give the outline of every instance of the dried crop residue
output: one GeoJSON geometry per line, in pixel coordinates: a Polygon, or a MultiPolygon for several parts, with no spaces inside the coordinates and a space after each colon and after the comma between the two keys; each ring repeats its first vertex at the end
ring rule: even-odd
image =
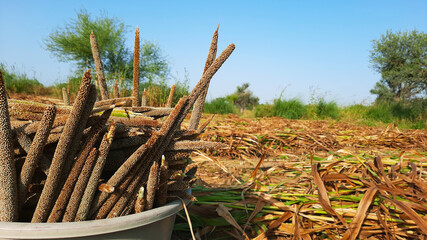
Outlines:
{"type": "MultiPolygon", "coordinates": [[[[225,206],[246,235],[255,239],[425,239],[427,235],[426,223],[427,217],[427,144],[427,130],[402,130],[391,125],[386,128],[358,126],[340,122],[297,120],[289,120],[281,118],[246,119],[231,115],[229,116],[216,116],[201,136],[203,140],[217,141],[226,144],[230,148],[213,151],[196,152],[191,155],[194,162],[190,166],[198,166],[196,186],[193,186],[192,191],[197,200],[189,209],[193,227],[202,239],[232,239],[237,237],[246,239],[240,229],[230,224],[231,220],[220,216],[217,212],[221,205],[225,206]],[[264,153],[265,158],[257,172],[255,178],[250,178],[264,153]]],[[[185,239],[188,235],[188,225],[177,221],[173,239],[185,239]]]]}

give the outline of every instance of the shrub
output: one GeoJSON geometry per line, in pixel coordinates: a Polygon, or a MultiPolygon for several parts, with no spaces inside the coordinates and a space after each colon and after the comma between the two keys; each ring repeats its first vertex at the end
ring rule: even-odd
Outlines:
{"type": "Polygon", "coordinates": [[[215,114],[226,114],[235,113],[236,111],[235,106],[225,98],[224,97],[220,97],[208,102],[205,102],[203,111],[206,113],[215,114]]]}
{"type": "Polygon", "coordinates": [[[267,104],[260,104],[262,105],[257,105],[255,108],[255,117],[272,117],[273,115],[273,105],[267,104]]]}
{"type": "Polygon", "coordinates": [[[284,117],[290,119],[299,119],[307,115],[307,107],[303,104],[301,100],[294,98],[295,99],[286,100],[278,99],[274,100],[273,109],[272,107],[273,112],[273,116],[277,116],[284,117]]]}
{"type": "Polygon", "coordinates": [[[319,118],[331,118],[335,119],[339,117],[339,109],[337,103],[333,101],[327,102],[325,100],[321,99],[315,105],[316,116],[319,118]]]}

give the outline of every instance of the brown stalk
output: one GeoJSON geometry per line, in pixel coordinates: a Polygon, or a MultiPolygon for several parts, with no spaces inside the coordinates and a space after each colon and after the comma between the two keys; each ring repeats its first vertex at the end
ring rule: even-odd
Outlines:
{"type": "MultiPolygon", "coordinates": [[[[59,115],[57,114],[53,123],[52,128],[55,128],[60,126],[64,126],[68,118],[68,115],[59,115]]],[[[30,124],[28,124],[23,130],[23,134],[24,132],[27,136],[28,135],[35,133],[39,127],[40,122],[34,122],[30,124]]]]}
{"type": "Polygon", "coordinates": [[[150,169],[148,178],[146,190],[147,194],[146,197],[145,210],[149,210],[153,208],[155,196],[156,190],[157,192],[158,182],[158,177],[159,165],[157,161],[154,161],[150,169]]]}
{"type": "MultiPolygon", "coordinates": [[[[196,130],[197,130],[199,124],[203,109],[209,85],[209,81],[203,91],[197,99],[194,105],[193,111],[190,120],[189,129],[196,130]]],[[[205,73],[215,60],[217,51],[218,34],[219,24],[213,36],[206,61],[204,70],[203,72],[205,73]]]]}
{"type": "Polygon", "coordinates": [[[180,119],[178,120],[178,124],[181,124],[185,117],[189,112],[191,108],[197,99],[208,85],[210,81],[214,75],[228,58],[234,50],[235,49],[235,45],[234,44],[230,44],[210,66],[204,73],[197,85],[194,87],[188,98],[188,103],[180,119]]]}
{"type": "Polygon", "coordinates": [[[96,162],[99,151],[94,147],[87,158],[76,183],[65,211],[62,221],[65,222],[69,222],[74,221],[75,216],[79,207],[81,199],[86,187],[91,174],[92,169],[96,162]]]}
{"type": "Polygon", "coordinates": [[[316,184],[318,188],[318,192],[319,202],[323,209],[332,215],[336,216],[346,227],[348,225],[347,224],[341,215],[338,214],[332,207],[329,199],[328,192],[319,174],[319,173],[318,169],[320,164],[313,164],[312,167],[312,172],[315,184],[316,184]]]}
{"type": "MultiPolygon", "coordinates": [[[[48,104],[30,101],[24,100],[9,99],[8,102],[9,111],[26,112],[35,113],[39,113],[43,114],[46,110],[48,108],[52,105],[48,104]]],[[[58,105],[60,106],[56,106],[57,112],[56,110],[56,115],[69,114],[72,108],[72,107],[68,106],[64,106],[58,105]]]]}
{"type": "Polygon", "coordinates": [[[140,173],[135,176],[134,175],[132,181],[130,184],[117,201],[114,206],[109,213],[106,218],[111,218],[115,217],[120,216],[123,211],[128,204],[129,201],[134,197],[137,192],[139,187],[141,187],[141,183],[144,178],[143,179],[143,174],[140,173]]]}
{"type": "MultiPolygon", "coordinates": [[[[66,181],[66,177],[69,173],[75,161],[76,154],[78,153],[81,147],[81,142],[84,131],[90,115],[91,115],[93,107],[97,97],[96,87],[91,83],[89,90],[89,95],[84,107],[81,118],[79,121],[73,141],[71,144],[69,153],[64,168],[63,173],[63,177],[61,182],[61,186],[66,181]]],[[[108,113],[108,116],[104,116],[104,119],[109,117],[111,111],[108,110],[103,113],[108,113]]],[[[100,120],[99,122],[104,122],[104,120],[100,120]]]]}
{"type": "Polygon", "coordinates": [[[32,222],[42,222],[46,221],[54,201],[55,196],[57,196],[58,186],[68,154],[78,125],[83,113],[85,103],[87,102],[91,83],[90,69],[85,72],[85,73],[82,79],[81,85],[75,101],[73,105],[73,108],[65,125],[62,134],[55,151],[47,179],[32,219],[32,222]]]}
{"type": "MultiPolygon", "coordinates": [[[[154,132],[147,142],[131,155],[114,174],[108,181],[107,184],[114,187],[118,185],[128,174],[131,169],[139,162],[144,162],[147,164],[152,164],[144,161],[144,159],[148,152],[162,140],[161,136],[165,136],[167,132],[169,132],[173,124],[172,123],[179,117],[181,110],[184,108],[187,97],[183,97],[178,103],[174,110],[165,121],[162,126],[158,132],[154,132]]],[[[95,209],[99,208],[106,199],[109,194],[102,193],[96,200],[95,209]]],[[[149,154],[153,157],[155,155],[149,154]]]]}
{"type": "Polygon", "coordinates": [[[118,79],[116,79],[113,90],[113,96],[114,98],[118,98],[120,97],[118,85],[118,79]]]}
{"type": "Polygon", "coordinates": [[[134,47],[134,53],[133,72],[133,90],[132,95],[134,98],[132,104],[133,107],[138,107],[139,105],[139,67],[140,53],[139,55],[140,48],[139,29],[138,25],[136,28],[135,34],[134,47]]]}
{"type": "Polygon", "coordinates": [[[175,89],[176,85],[174,83],[171,88],[167,102],[165,107],[169,108],[172,106],[173,96],[174,98],[175,89]]]}
{"type": "Polygon", "coordinates": [[[368,210],[372,203],[378,190],[378,188],[374,187],[370,187],[366,192],[365,194],[359,203],[355,216],[352,221],[349,228],[345,233],[342,239],[345,240],[355,240],[359,234],[360,231],[368,210]]]}
{"type": "Polygon", "coordinates": [[[116,187],[114,191],[111,195],[106,194],[104,199],[101,202],[99,196],[103,196],[104,192],[100,195],[97,195],[94,200],[92,206],[90,210],[89,215],[94,217],[94,219],[101,219],[106,217],[110,211],[114,206],[121,196],[127,189],[129,185],[137,174],[139,169],[140,165],[136,167],[135,167],[124,180],[120,184],[117,188],[116,187]]]}
{"type": "Polygon", "coordinates": [[[138,136],[129,137],[120,139],[115,139],[117,140],[113,141],[111,148],[113,150],[127,148],[127,147],[140,146],[146,143],[149,138],[149,136],[142,135],[138,135],[138,136]]]}
{"type": "Polygon", "coordinates": [[[136,117],[132,118],[116,117],[111,117],[111,120],[115,121],[116,123],[120,123],[128,126],[145,127],[159,127],[162,125],[159,121],[151,119],[147,117],[136,117]]]}
{"type": "Polygon", "coordinates": [[[76,214],[75,221],[83,221],[87,219],[91,203],[95,195],[100,177],[105,165],[105,164],[115,133],[116,126],[114,122],[110,124],[108,132],[104,135],[99,148],[99,155],[91,175],[79,206],[78,210],[76,214]]]}
{"type": "Polygon", "coordinates": [[[111,109],[104,112],[101,117],[100,121],[92,127],[89,133],[89,137],[82,146],[84,146],[78,155],[78,157],[70,173],[67,178],[58,198],[57,199],[48,219],[48,222],[56,222],[60,221],[65,210],[68,202],[70,199],[73,190],[81,172],[87,158],[100,135],[106,122],[112,111],[111,109]]]}
{"type": "MultiPolygon", "coordinates": [[[[136,150],[120,167],[107,182],[107,185],[115,188],[115,187],[121,183],[123,179],[129,178],[130,175],[134,175],[133,171],[136,171],[141,167],[137,164],[145,153],[152,147],[159,136],[155,132],[150,139],[143,145],[136,150]]],[[[108,193],[103,192],[96,196],[93,202],[91,209],[91,214],[101,208],[108,197],[108,193]]],[[[110,209],[106,209],[105,206],[103,211],[107,211],[106,215],[110,209]]],[[[109,200],[112,201],[114,200],[109,200]]]]}
{"type": "Polygon", "coordinates": [[[12,222],[18,220],[18,204],[16,171],[13,156],[13,150],[11,134],[10,120],[9,116],[7,94],[4,79],[0,70],[0,138],[1,142],[0,147],[0,165],[1,163],[0,172],[0,221],[7,222],[12,222]]]}
{"type": "Polygon", "coordinates": [[[169,172],[168,168],[167,163],[164,157],[162,157],[161,165],[159,171],[159,185],[157,190],[155,202],[156,202],[156,206],[162,206],[167,203],[167,196],[168,186],[169,172]]]}
{"type": "MultiPolygon", "coordinates": [[[[24,151],[28,153],[33,142],[33,141],[29,136],[18,130],[16,134],[17,139],[19,144],[24,150],[24,151]]],[[[48,173],[51,162],[51,160],[49,159],[42,153],[41,157],[40,155],[39,166],[43,172],[47,175],[48,173]]]]}
{"type": "Polygon", "coordinates": [[[95,34],[92,32],[90,35],[90,39],[91,47],[95,65],[97,77],[98,79],[98,84],[100,91],[102,100],[105,100],[109,98],[108,93],[107,87],[104,75],[104,73],[101,60],[97,42],[95,34]]]}
{"type": "Polygon", "coordinates": [[[147,102],[148,96],[147,96],[148,94],[146,90],[144,88],[143,94],[142,92],[141,102],[141,106],[147,106],[147,102]]]}
{"type": "Polygon", "coordinates": [[[173,142],[168,146],[167,151],[187,151],[194,150],[207,149],[211,149],[224,148],[229,146],[219,142],[201,141],[193,141],[185,140],[183,141],[177,141],[173,142]]]}
{"type": "Polygon", "coordinates": [[[52,105],[46,110],[40,123],[40,127],[36,133],[31,145],[27,152],[27,155],[25,161],[21,170],[20,177],[18,183],[19,206],[22,207],[25,201],[28,187],[33,177],[34,171],[38,164],[39,166],[39,161],[43,155],[43,150],[45,145],[53,123],[56,113],[56,109],[54,105],[52,105]]]}
{"type": "Polygon", "coordinates": [[[68,92],[66,88],[62,88],[62,92],[64,105],[68,106],[70,105],[69,96],[68,92]]]}
{"type": "Polygon", "coordinates": [[[120,97],[122,98],[106,99],[108,100],[97,101],[94,106],[95,107],[99,107],[107,105],[112,105],[116,103],[126,101],[124,102],[132,101],[133,99],[133,97],[120,97]]]}

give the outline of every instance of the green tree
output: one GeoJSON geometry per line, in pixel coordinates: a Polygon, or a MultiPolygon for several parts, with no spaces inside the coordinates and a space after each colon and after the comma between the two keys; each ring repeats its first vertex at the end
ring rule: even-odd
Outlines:
{"type": "MultiPolygon", "coordinates": [[[[129,28],[120,19],[107,17],[105,13],[93,20],[87,11],[83,9],[77,12],[77,17],[51,33],[44,42],[46,49],[63,62],[75,62],[77,66],[76,76],[81,77],[81,71],[89,67],[95,70],[94,65],[90,42],[90,33],[93,32],[96,36],[105,74],[109,87],[113,86],[115,78],[122,80],[121,87],[128,89],[132,86],[133,68],[133,54],[125,44],[125,35],[129,28]]],[[[148,41],[144,41],[140,48],[140,75],[142,81],[153,82],[160,82],[165,83],[169,74],[169,68],[168,63],[157,44],[148,41]]]]}
{"type": "Polygon", "coordinates": [[[370,92],[377,95],[377,100],[382,100],[389,101],[393,100],[402,101],[407,101],[417,97],[427,96],[427,34],[415,30],[410,32],[398,32],[394,33],[389,31],[379,39],[373,41],[373,47],[371,51],[370,59],[374,70],[381,74],[381,79],[370,92]]]}
{"type": "Polygon", "coordinates": [[[251,109],[255,106],[259,104],[259,98],[253,95],[252,91],[249,90],[249,83],[244,83],[240,86],[237,86],[237,87],[236,91],[232,94],[227,96],[227,100],[228,99],[240,109],[240,112],[243,112],[244,109],[251,109]]]}

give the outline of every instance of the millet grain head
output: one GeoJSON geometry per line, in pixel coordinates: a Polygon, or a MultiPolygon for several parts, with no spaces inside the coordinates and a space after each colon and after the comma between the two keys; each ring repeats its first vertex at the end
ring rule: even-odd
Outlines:
{"type": "Polygon", "coordinates": [[[99,51],[98,46],[97,40],[95,34],[92,32],[90,35],[90,40],[93,57],[98,81],[97,81],[99,89],[100,89],[101,97],[102,100],[105,100],[109,98],[108,93],[107,87],[106,83],[103,69],[99,51]]]}
{"type": "Polygon", "coordinates": [[[154,204],[155,195],[157,191],[159,173],[158,175],[159,169],[159,165],[157,161],[154,161],[150,169],[147,183],[146,192],[147,192],[146,199],[145,210],[149,210],[153,208],[154,204]]]}
{"type": "Polygon", "coordinates": [[[76,214],[86,187],[91,174],[91,172],[96,162],[98,155],[99,151],[95,148],[93,148],[86,160],[73,190],[67,206],[62,220],[64,222],[69,222],[74,221],[76,214]]]}
{"type": "MultiPolygon", "coordinates": [[[[61,186],[66,182],[66,177],[69,173],[78,155],[77,155],[81,149],[81,142],[89,117],[92,113],[92,110],[97,98],[97,93],[95,85],[90,84],[89,90],[89,94],[85,104],[84,105],[83,111],[77,127],[73,141],[71,144],[69,152],[64,168],[63,173],[63,177],[61,181],[61,186]]],[[[101,118],[98,122],[104,122],[104,125],[106,120],[101,118]]],[[[108,119],[110,112],[106,118],[108,119]]]]}
{"type": "Polygon", "coordinates": [[[82,149],[79,153],[76,161],[70,172],[67,176],[65,183],[62,189],[48,218],[48,222],[56,222],[60,221],[65,210],[66,210],[67,204],[70,200],[71,195],[76,186],[76,182],[77,182],[82,170],[84,167],[86,160],[90,154],[96,142],[100,135],[102,130],[110,115],[112,111],[111,109],[104,112],[101,116],[101,120],[91,127],[88,136],[90,136],[86,139],[82,149]]]}
{"type": "Polygon", "coordinates": [[[134,53],[133,72],[133,88],[132,95],[134,98],[132,104],[133,107],[138,107],[139,105],[139,73],[140,47],[139,28],[140,27],[137,27],[135,32],[134,49],[134,53]]]}
{"type": "Polygon", "coordinates": [[[68,119],[65,125],[54,154],[48,176],[43,190],[32,219],[32,222],[45,222],[47,219],[52,208],[59,190],[59,186],[67,157],[75,135],[75,133],[84,110],[84,104],[86,103],[89,96],[89,92],[91,83],[90,69],[85,72],[82,80],[79,91],[77,95],[68,119]]]}
{"type": "Polygon", "coordinates": [[[105,165],[106,160],[112,143],[114,138],[116,126],[114,122],[110,124],[108,131],[104,136],[101,142],[99,149],[99,155],[90,177],[86,188],[79,206],[78,210],[76,214],[75,221],[83,221],[87,219],[89,213],[89,209],[96,192],[98,185],[98,183],[105,165]]]}
{"type": "Polygon", "coordinates": [[[162,206],[167,203],[167,198],[168,184],[167,184],[169,177],[169,173],[167,163],[164,156],[162,156],[161,167],[160,165],[159,174],[159,185],[156,194],[155,202],[155,206],[162,206]]]}
{"type": "Polygon", "coordinates": [[[173,84],[170,91],[167,102],[165,107],[169,108],[172,106],[173,96],[174,98],[175,89],[176,85],[174,84],[173,84]]]}
{"type": "MultiPolygon", "coordinates": [[[[194,105],[192,114],[191,115],[189,126],[189,129],[193,130],[197,130],[199,124],[203,109],[209,85],[209,81],[206,86],[200,95],[197,99],[194,105]]],[[[207,71],[214,61],[215,60],[217,51],[218,35],[219,23],[218,26],[212,38],[212,39],[208,54],[205,64],[204,73],[207,71]]]]}
{"type": "Polygon", "coordinates": [[[39,125],[40,127],[37,131],[30,147],[27,152],[27,156],[21,171],[19,181],[18,180],[19,200],[20,206],[22,206],[25,200],[28,186],[32,179],[35,169],[39,163],[43,154],[43,150],[52,127],[56,114],[56,109],[54,105],[47,108],[39,125]]]}
{"type": "Polygon", "coordinates": [[[7,94],[4,79],[0,70],[0,221],[7,222],[12,222],[18,220],[18,210],[17,183],[16,171],[13,158],[13,150],[11,135],[11,129],[8,109],[7,94]]]}

